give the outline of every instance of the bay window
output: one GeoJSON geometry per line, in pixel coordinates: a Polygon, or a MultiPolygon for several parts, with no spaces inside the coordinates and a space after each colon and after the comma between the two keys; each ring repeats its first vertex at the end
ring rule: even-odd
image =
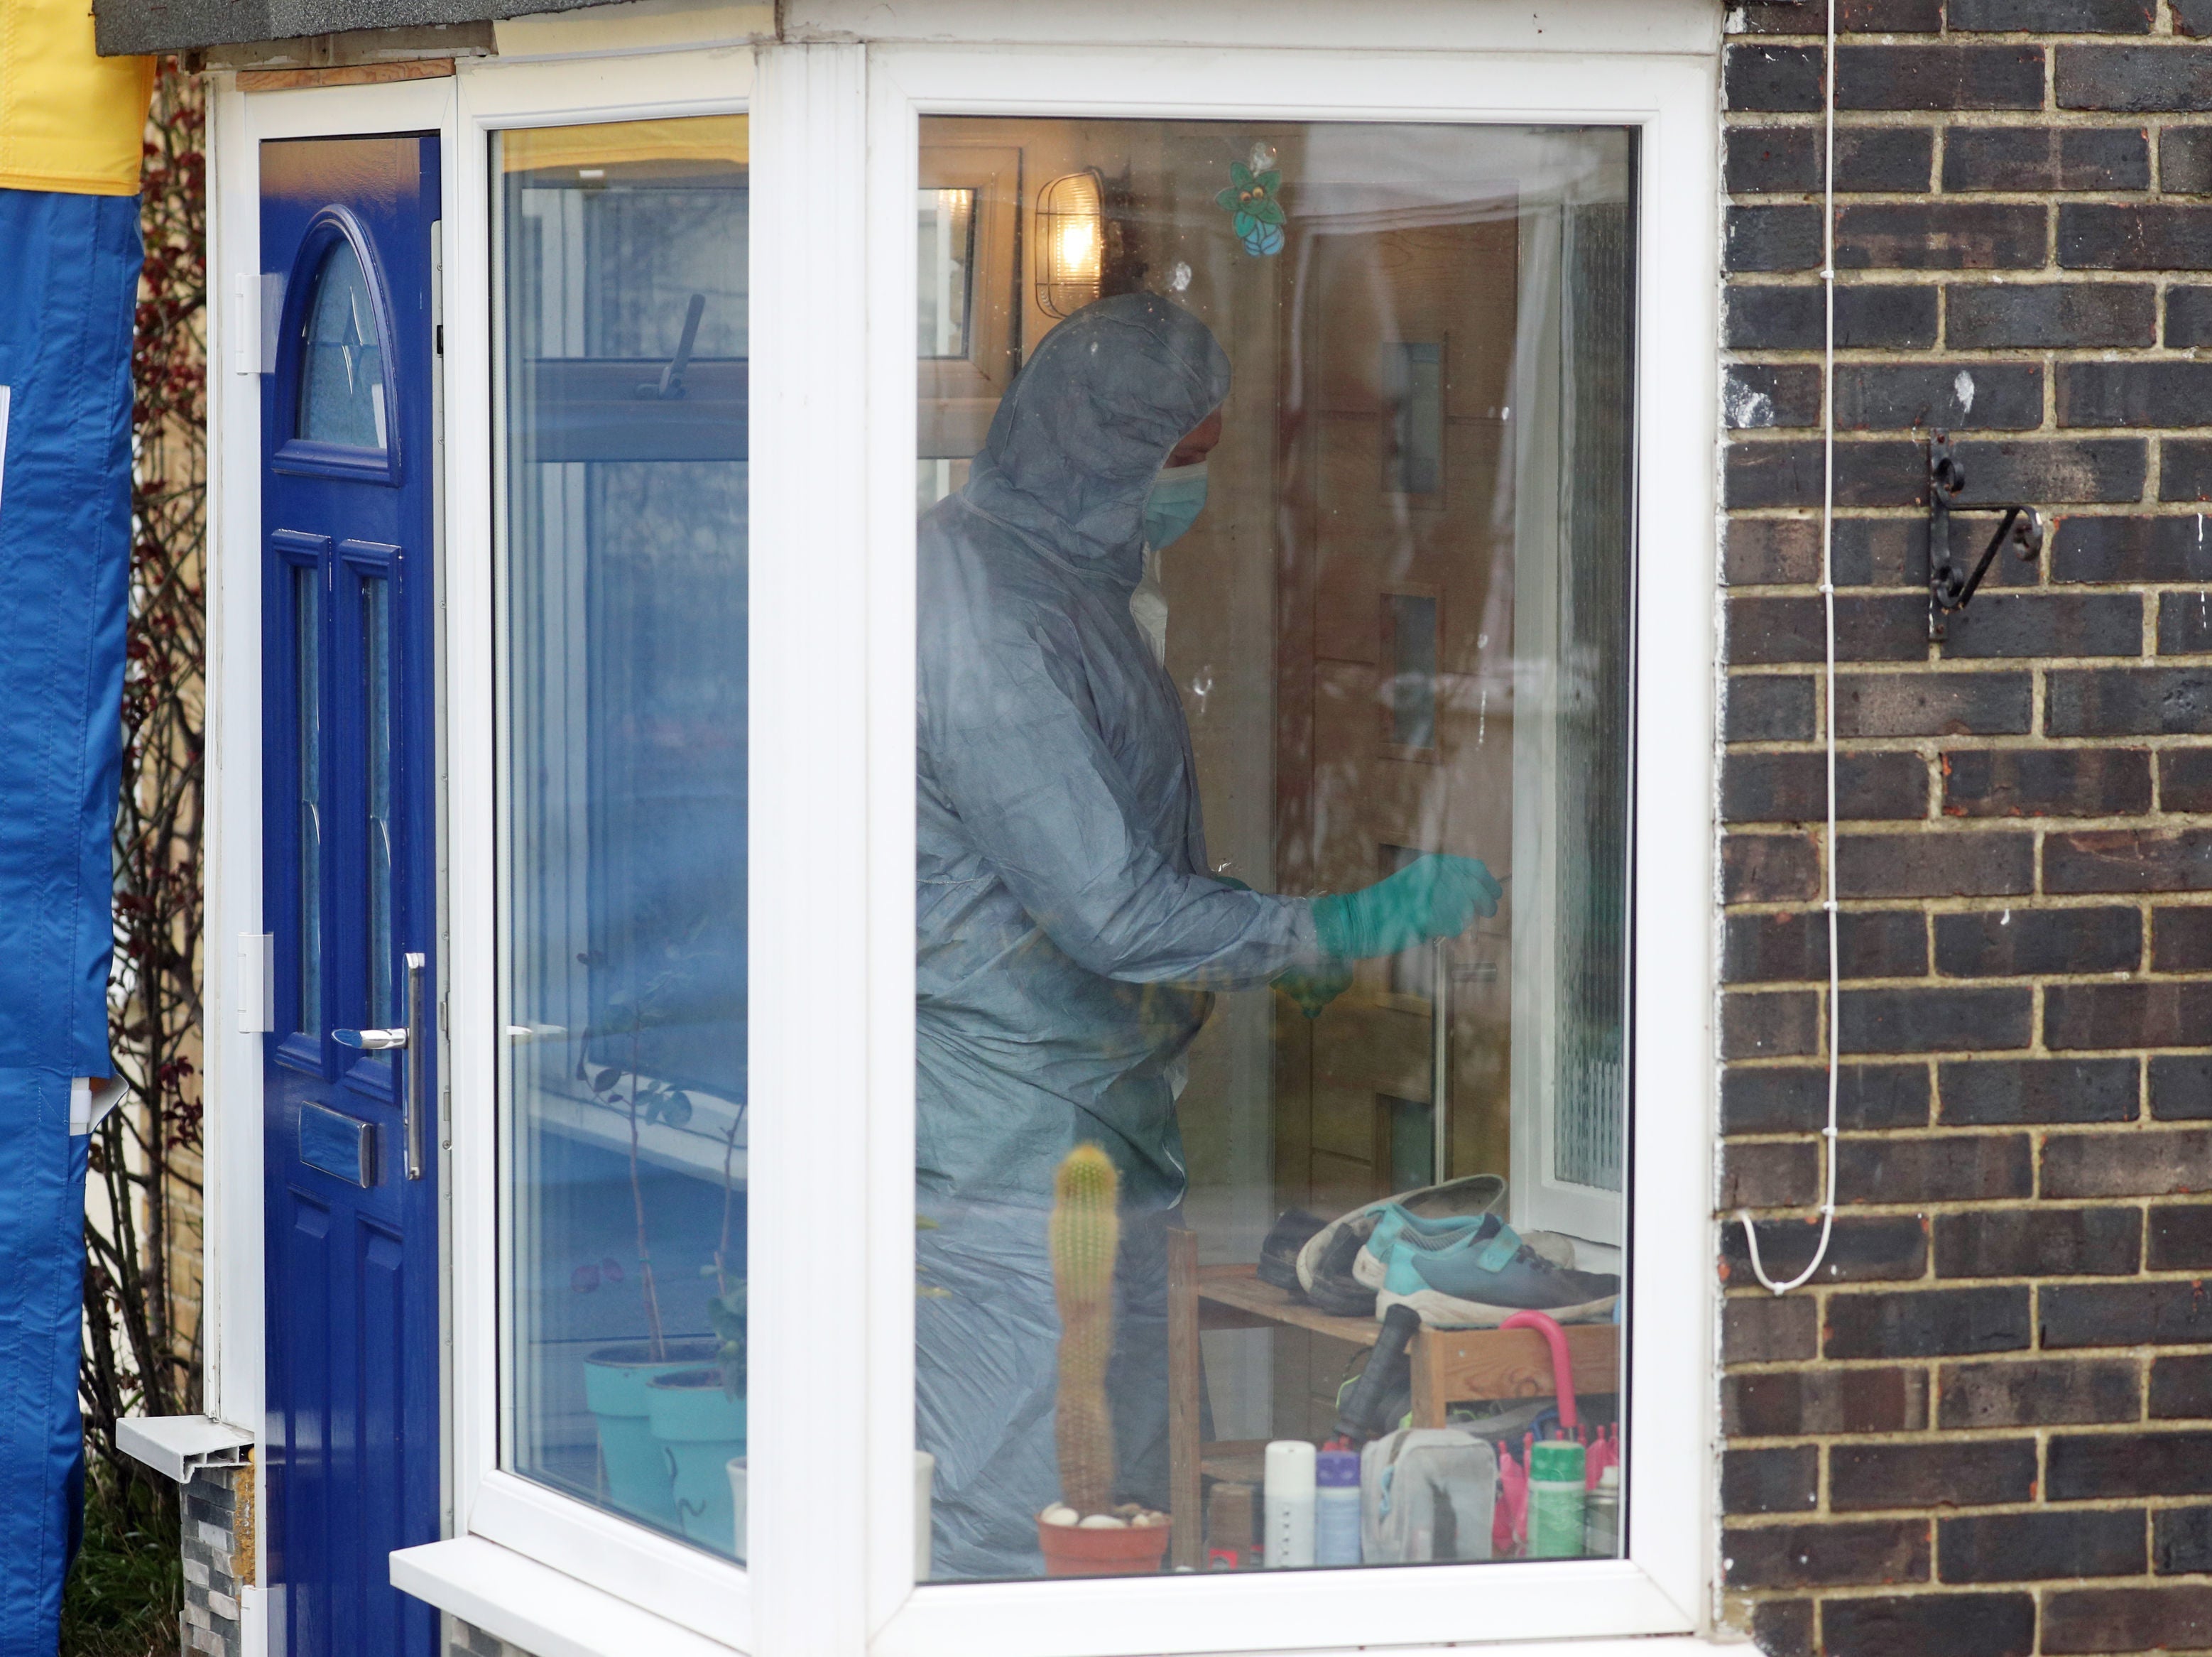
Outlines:
{"type": "Polygon", "coordinates": [[[1706,1537],[1711,708],[1710,58],[1686,51],[1274,50],[1252,42],[1105,48],[840,39],[592,58],[591,12],[522,29],[544,61],[464,64],[455,89],[465,176],[447,240],[446,425],[453,505],[455,1540],[397,1556],[398,1581],[501,1632],[459,1546],[687,1648],[1039,1657],[1297,1649],[1692,1632],[1712,1563],[1706,1537]]]}

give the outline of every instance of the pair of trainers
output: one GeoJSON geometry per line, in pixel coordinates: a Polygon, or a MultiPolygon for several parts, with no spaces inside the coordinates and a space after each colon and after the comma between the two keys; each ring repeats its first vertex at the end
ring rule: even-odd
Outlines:
{"type": "Polygon", "coordinates": [[[1282,1216],[1262,1250],[1259,1275],[1333,1315],[1366,1317],[1376,1315],[1376,1292],[1382,1286],[1382,1274],[1363,1276],[1358,1268],[1364,1247],[1385,1213],[1399,1209],[1435,1220],[1475,1219],[1493,1213],[1505,1201],[1507,1181],[1493,1173],[1458,1178],[1364,1204],[1328,1221],[1299,1210],[1282,1216]]]}
{"type": "Polygon", "coordinates": [[[1493,1328],[1517,1311],[1540,1310],[1560,1323],[1601,1320],[1613,1315],[1620,1290],[1618,1276],[1577,1270],[1570,1240],[1545,1234],[1521,1234],[1495,1213],[1430,1217],[1404,1203],[1384,1204],[1352,1265],[1356,1279],[1376,1292],[1375,1314],[1380,1318],[1398,1304],[1410,1307],[1428,1326],[1444,1328],[1493,1328]]]}

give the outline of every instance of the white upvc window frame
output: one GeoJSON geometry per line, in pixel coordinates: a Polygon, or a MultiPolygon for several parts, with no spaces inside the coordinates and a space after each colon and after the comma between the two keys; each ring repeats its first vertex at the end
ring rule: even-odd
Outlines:
{"type": "Polygon", "coordinates": [[[869,512],[865,596],[869,906],[866,1112],[842,1096],[812,1101],[803,1167],[849,1167],[838,1152],[856,1144],[867,1151],[870,1465],[862,1502],[872,1650],[878,1657],[1112,1657],[1134,1652],[1273,1653],[1376,1646],[1692,1633],[1703,1624],[1711,1575],[1711,1185],[1713,862],[1715,65],[1711,57],[940,46],[915,44],[867,48],[868,356],[865,419],[869,512]],[[908,1587],[912,1518],[900,1495],[912,1445],[912,926],[915,395],[914,214],[921,116],[937,113],[1156,119],[1324,119],[1621,125],[1638,127],[1638,673],[1634,1021],[1626,1559],[908,1587]]]}
{"type": "MultiPolygon", "coordinates": [[[[730,16],[638,11],[641,28],[711,20],[700,39],[611,56],[631,8],[503,25],[538,61],[463,60],[451,81],[218,99],[218,131],[236,136],[219,193],[218,271],[252,271],[251,158],[276,116],[286,135],[435,128],[445,139],[446,750],[451,988],[451,1384],[446,1418],[453,1540],[395,1557],[394,1578],[424,1597],[550,1657],[636,1650],[758,1652],[769,1657],[1121,1657],[1489,1643],[1609,1649],[1626,1636],[1692,1636],[1710,1627],[1716,1566],[1711,1214],[1714,1093],[1717,40],[1638,37],[1613,7],[1505,51],[1466,37],[1454,9],[1409,0],[1377,50],[1356,6],[1295,9],[1299,50],[1233,44],[1261,38],[1267,8],[1188,0],[1154,19],[1188,44],[1111,47],[856,43],[881,9],[784,22],[823,44],[731,44],[730,16]],[[913,208],[922,113],[1632,125],[1643,130],[1638,167],[1638,581],[1630,1472],[1624,1560],[917,1587],[913,1582],[914,466],[916,447],[913,208]],[[501,1469],[492,134],[497,129],[743,111],[751,115],[751,1418],[750,1572],[501,1469]]],[[[258,381],[224,374],[217,667],[230,709],[215,807],[232,824],[211,931],[258,930],[258,381]]],[[[260,1354],[258,1109],[222,1144],[231,1188],[251,1191],[218,1278],[229,1292],[216,1355],[227,1397],[258,1419],[260,1354]]],[[[1004,41],[1060,16],[978,0],[942,11],[948,31],[1004,41]]],[[[258,1042],[224,1062],[258,1093],[258,1042]]]]}
{"type": "Polygon", "coordinates": [[[500,612],[495,586],[504,487],[498,421],[500,248],[493,169],[495,135],[501,131],[748,113],[755,65],[751,47],[737,44],[696,51],[519,63],[492,58],[458,63],[446,253],[447,654],[450,972],[453,1207],[450,1224],[453,1374],[447,1427],[457,1535],[490,1543],[707,1639],[744,1649],[752,1642],[752,1608],[747,1573],[695,1548],[502,1468],[501,1215],[505,1204],[499,1042],[501,1020],[497,785],[503,748],[497,732],[500,612]]]}

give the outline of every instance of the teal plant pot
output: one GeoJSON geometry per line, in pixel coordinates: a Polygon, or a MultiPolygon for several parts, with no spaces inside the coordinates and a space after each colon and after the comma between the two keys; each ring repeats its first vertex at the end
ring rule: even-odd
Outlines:
{"type": "Polygon", "coordinates": [[[714,1359],[719,1348],[711,1338],[664,1343],[662,1358],[653,1359],[649,1343],[641,1342],[594,1349],[583,1366],[586,1402],[597,1426],[608,1501],[618,1510],[670,1531],[680,1528],[665,1458],[651,1433],[647,1390],[653,1377],[690,1370],[714,1359]]]}
{"type": "Polygon", "coordinates": [[[744,1455],[746,1448],[745,1401],[727,1397],[718,1367],[663,1374],[652,1379],[647,1387],[649,1429],[664,1459],[678,1526],[685,1537],[731,1557],[737,1555],[736,1509],[728,1468],[731,1459],[744,1455]]]}

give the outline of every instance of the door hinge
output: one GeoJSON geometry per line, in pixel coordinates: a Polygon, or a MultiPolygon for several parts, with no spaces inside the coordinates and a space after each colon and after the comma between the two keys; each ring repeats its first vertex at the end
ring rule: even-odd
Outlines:
{"type": "Polygon", "coordinates": [[[237,988],[238,1029],[240,1033],[256,1034],[273,1032],[275,999],[273,936],[268,934],[242,933],[237,937],[238,961],[237,988]]]}

